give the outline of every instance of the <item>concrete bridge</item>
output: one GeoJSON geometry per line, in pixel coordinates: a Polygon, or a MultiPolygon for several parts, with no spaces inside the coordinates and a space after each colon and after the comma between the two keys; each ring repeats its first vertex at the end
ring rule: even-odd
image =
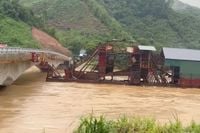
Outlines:
{"type": "Polygon", "coordinates": [[[0,86],[7,86],[13,83],[23,72],[29,68],[34,65],[38,65],[42,62],[48,62],[49,65],[53,65],[56,67],[61,64],[62,64],[67,61],[68,62],[69,62],[73,59],[72,58],[61,54],[56,52],[45,50],[34,49],[24,48],[0,48],[0,86]]]}

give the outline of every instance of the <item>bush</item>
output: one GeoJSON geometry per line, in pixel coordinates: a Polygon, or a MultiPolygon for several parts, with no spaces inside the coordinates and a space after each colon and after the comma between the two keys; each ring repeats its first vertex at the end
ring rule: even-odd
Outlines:
{"type": "Polygon", "coordinates": [[[0,13],[1,13],[16,20],[20,20],[30,25],[30,26],[43,27],[43,24],[40,18],[39,18],[34,15],[33,11],[27,8],[23,7],[19,4],[19,0],[1,0],[0,3],[0,13]]]}
{"type": "Polygon", "coordinates": [[[149,118],[134,117],[130,118],[126,117],[119,118],[118,120],[108,120],[103,116],[98,117],[94,117],[93,115],[88,116],[90,117],[85,117],[81,119],[81,123],[80,125],[74,133],[199,133],[200,131],[200,125],[196,124],[193,120],[190,125],[186,127],[183,127],[181,122],[177,119],[176,118],[174,122],[170,121],[168,124],[162,125],[156,123],[155,119],[149,118]]]}

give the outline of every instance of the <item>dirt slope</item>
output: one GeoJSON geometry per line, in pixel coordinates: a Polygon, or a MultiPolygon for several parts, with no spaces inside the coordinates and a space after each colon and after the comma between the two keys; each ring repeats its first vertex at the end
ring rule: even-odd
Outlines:
{"type": "Polygon", "coordinates": [[[45,49],[50,50],[63,54],[67,56],[71,56],[71,52],[66,48],[61,45],[63,44],[60,44],[57,40],[46,33],[36,28],[32,28],[32,34],[33,38],[37,40],[41,45],[42,48],[45,49]]]}

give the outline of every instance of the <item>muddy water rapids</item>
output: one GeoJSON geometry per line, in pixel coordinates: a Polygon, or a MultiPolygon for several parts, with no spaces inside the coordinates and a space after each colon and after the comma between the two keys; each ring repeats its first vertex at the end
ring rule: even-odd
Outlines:
{"type": "Polygon", "coordinates": [[[93,112],[96,115],[102,114],[111,119],[117,118],[123,115],[133,116],[132,115],[153,117],[162,123],[168,122],[171,119],[176,115],[186,124],[193,120],[200,122],[200,89],[188,89],[149,87],[139,87],[120,85],[107,85],[91,84],[69,83],[49,83],[45,82],[45,74],[40,72],[37,68],[32,68],[26,72],[12,85],[0,90],[0,133],[71,133],[79,122],[80,117],[93,112]]]}

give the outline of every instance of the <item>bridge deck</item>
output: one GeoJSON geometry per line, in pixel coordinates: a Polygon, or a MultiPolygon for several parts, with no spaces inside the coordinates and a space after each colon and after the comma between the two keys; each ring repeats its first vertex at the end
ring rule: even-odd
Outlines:
{"type": "Polygon", "coordinates": [[[6,55],[10,55],[23,54],[29,53],[44,54],[50,56],[54,56],[57,58],[55,59],[66,60],[68,61],[71,60],[71,57],[66,56],[62,54],[52,51],[46,50],[35,49],[29,48],[16,48],[11,47],[7,48],[0,48],[0,56],[6,55]]]}

